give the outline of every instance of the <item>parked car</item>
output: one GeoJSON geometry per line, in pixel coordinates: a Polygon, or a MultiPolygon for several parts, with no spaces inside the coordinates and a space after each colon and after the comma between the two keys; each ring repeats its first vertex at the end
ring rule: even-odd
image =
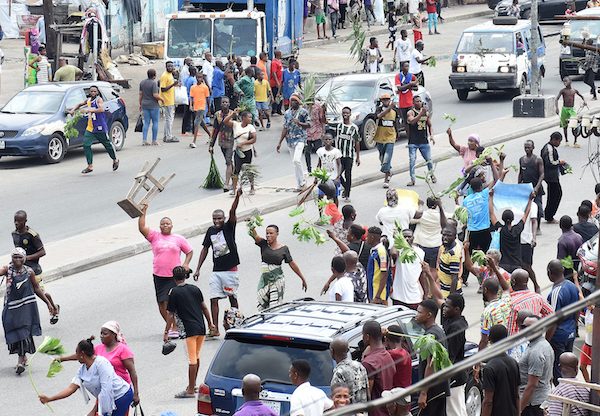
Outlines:
{"type": "MultiPolygon", "coordinates": [[[[395,86],[395,79],[396,73],[379,73],[377,74],[360,74],[344,75],[332,78],[323,84],[316,92],[316,97],[323,99],[331,93],[335,105],[334,109],[329,108],[326,117],[329,124],[341,121],[342,108],[348,106],[352,111],[352,121],[359,127],[362,140],[361,147],[365,149],[371,149],[375,147],[374,139],[376,128],[376,122],[375,113],[379,98],[384,93],[388,93],[394,97],[394,104],[398,104],[398,97],[395,86]]],[[[414,94],[420,96],[430,112],[433,112],[433,104],[430,95],[426,89],[419,85],[414,94]]],[[[399,133],[403,131],[401,120],[399,116],[397,125],[399,133]]]]}
{"type": "Polygon", "coordinates": [[[595,291],[596,281],[598,269],[598,250],[599,238],[597,233],[596,235],[587,241],[578,249],[577,256],[580,261],[578,276],[583,294],[586,296],[595,291]]]}
{"type": "MultiPolygon", "coordinates": [[[[289,380],[288,373],[292,360],[305,359],[311,364],[310,383],[329,394],[334,364],[329,351],[329,344],[334,338],[341,337],[348,340],[352,359],[359,359],[362,354],[362,325],[369,320],[375,319],[384,327],[394,324],[400,325],[404,334],[421,336],[424,331],[415,321],[415,311],[401,306],[387,306],[370,304],[314,301],[310,299],[303,299],[276,306],[247,319],[240,329],[231,329],[226,332],[225,339],[211,362],[204,381],[199,387],[197,407],[197,416],[214,415],[232,415],[243,403],[241,388],[242,377],[250,372],[261,377],[263,388],[259,398],[279,415],[290,414],[290,398],[295,388],[289,380]]],[[[482,394],[481,387],[469,373],[465,399],[469,416],[479,416],[481,412],[482,394]]],[[[477,353],[477,345],[467,341],[465,348],[465,357],[477,353]]],[[[418,358],[413,353],[413,381],[418,381],[418,358]]],[[[412,341],[408,339],[409,348],[412,349],[412,341]]]]}
{"type": "Polygon", "coordinates": [[[87,123],[87,118],[83,117],[76,126],[79,133],[78,137],[67,141],[63,132],[68,110],[86,99],[89,88],[93,85],[97,86],[104,101],[109,129],[108,134],[118,152],[123,148],[128,127],[128,120],[125,103],[113,85],[106,82],[66,82],[41,84],[29,87],[14,95],[0,111],[0,156],[37,156],[42,158],[48,163],[59,163],[68,151],[83,146],[83,136],[87,123]]]}
{"type": "MultiPolygon", "coordinates": [[[[554,16],[563,15],[571,3],[564,0],[538,0],[538,20],[556,20],[554,16]]],[[[496,16],[506,16],[509,8],[512,4],[512,0],[503,0],[499,1],[493,0],[488,0],[488,5],[495,10],[496,16]],[[490,6],[495,2],[494,8],[490,6]]],[[[520,12],[519,19],[530,19],[531,13],[531,0],[519,0],[520,12]]],[[[587,5],[587,0],[576,0],[576,10],[579,11],[585,9],[587,5]]]]}
{"type": "MultiPolygon", "coordinates": [[[[585,58],[585,50],[575,47],[561,45],[559,60],[559,71],[561,79],[568,76],[583,74],[585,72],[581,66],[585,58]]],[[[569,40],[578,43],[583,43],[584,34],[590,35],[586,37],[594,42],[592,46],[598,46],[598,42],[597,38],[600,33],[600,20],[577,20],[573,19],[565,23],[563,29],[570,28],[570,33],[569,40]]],[[[600,18],[600,8],[595,7],[583,10],[576,15],[581,16],[585,16],[589,17],[600,18]]]]}

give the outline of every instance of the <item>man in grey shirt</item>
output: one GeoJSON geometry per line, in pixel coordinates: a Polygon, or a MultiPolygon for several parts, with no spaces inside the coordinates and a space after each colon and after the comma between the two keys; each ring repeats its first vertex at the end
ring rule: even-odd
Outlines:
{"type": "Polygon", "coordinates": [[[143,145],[148,145],[147,140],[147,136],[151,121],[152,123],[152,144],[157,146],[158,125],[160,112],[159,103],[162,99],[159,93],[159,87],[156,78],[156,71],[150,68],[147,72],[148,79],[141,81],[139,88],[139,110],[142,114],[143,118],[143,145]]]}
{"type": "MultiPolygon", "coordinates": [[[[545,338],[543,332],[535,338],[531,340],[519,362],[520,380],[520,392],[521,396],[520,405],[521,416],[544,416],[544,412],[540,406],[547,398],[551,390],[551,383],[553,368],[554,356],[554,352],[550,344],[545,338]]],[[[525,319],[523,323],[523,327],[528,327],[538,322],[540,318],[536,316],[532,316],[525,319]]]]}

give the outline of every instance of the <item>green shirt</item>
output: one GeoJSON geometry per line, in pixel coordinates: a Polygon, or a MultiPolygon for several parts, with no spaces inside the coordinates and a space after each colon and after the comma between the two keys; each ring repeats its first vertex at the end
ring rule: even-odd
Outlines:
{"type": "Polygon", "coordinates": [[[56,72],[54,76],[54,82],[69,81],[75,81],[77,76],[83,74],[82,70],[75,66],[67,64],[59,68],[56,72]]]}
{"type": "Polygon", "coordinates": [[[234,85],[234,90],[238,93],[242,92],[243,94],[240,100],[245,101],[254,100],[254,82],[252,78],[246,75],[245,75],[237,81],[234,85]]]}

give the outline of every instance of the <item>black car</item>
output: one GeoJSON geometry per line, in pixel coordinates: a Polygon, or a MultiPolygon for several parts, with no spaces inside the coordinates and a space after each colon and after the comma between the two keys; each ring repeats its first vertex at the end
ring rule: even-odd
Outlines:
{"type": "MultiPolygon", "coordinates": [[[[555,16],[559,15],[563,15],[571,3],[564,0],[538,0],[538,20],[542,21],[555,20],[555,16]]],[[[512,4],[512,0],[488,0],[488,6],[495,10],[496,16],[506,16],[510,7],[512,4]]],[[[531,0],[524,0],[518,2],[520,9],[520,19],[529,19],[531,15],[531,0]]],[[[575,2],[577,11],[585,9],[587,5],[587,0],[576,0],[575,2]]]]}

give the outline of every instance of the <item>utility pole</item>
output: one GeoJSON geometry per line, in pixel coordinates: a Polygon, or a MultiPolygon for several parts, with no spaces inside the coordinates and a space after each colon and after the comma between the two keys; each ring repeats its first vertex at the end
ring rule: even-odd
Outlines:
{"type": "Polygon", "coordinates": [[[531,95],[535,96],[539,96],[541,91],[540,90],[541,82],[540,69],[538,63],[538,49],[540,45],[538,14],[538,0],[532,0],[530,17],[531,21],[531,35],[532,57],[531,62],[532,68],[531,72],[532,76],[531,83],[531,95]]]}
{"type": "Polygon", "coordinates": [[[53,8],[53,4],[52,0],[43,0],[43,11],[45,27],[46,39],[46,48],[48,59],[52,61],[53,74],[55,72],[58,58],[56,55],[57,51],[56,50],[56,34],[52,27],[55,23],[54,18],[53,8]]]}

